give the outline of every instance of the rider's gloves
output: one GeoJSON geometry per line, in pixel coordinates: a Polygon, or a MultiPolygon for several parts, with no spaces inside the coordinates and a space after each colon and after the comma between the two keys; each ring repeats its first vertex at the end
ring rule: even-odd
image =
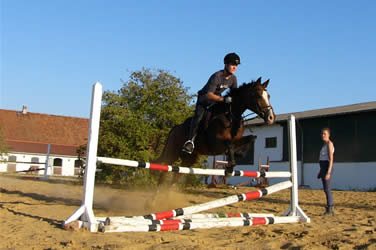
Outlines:
{"type": "Polygon", "coordinates": [[[228,96],[224,98],[224,102],[228,104],[232,102],[232,97],[228,96]]]}

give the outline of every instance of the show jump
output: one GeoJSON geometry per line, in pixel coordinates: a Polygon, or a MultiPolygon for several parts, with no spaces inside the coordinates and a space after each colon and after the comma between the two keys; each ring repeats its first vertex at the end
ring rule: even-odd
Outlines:
{"type": "Polygon", "coordinates": [[[97,152],[102,96],[102,85],[97,82],[93,87],[88,139],[82,204],[64,223],[64,227],[71,227],[86,228],[92,232],[136,232],[182,230],[204,228],[245,226],[305,222],[311,222],[309,218],[298,205],[298,191],[295,116],[291,115],[288,121],[290,171],[269,172],[243,171],[234,170],[230,173],[225,173],[225,169],[204,169],[180,167],[104,157],[98,157],[97,152]],[[97,162],[116,165],[188,174],[203,175],[262,177],[269,178],[287,178],[287,180],[271,186],[254,191],[235,195],[201,204],[172,210],[159,212],[142,216],[95,217],[93,210],[94,187],[97,162]],[[289,209],[281,216],[275,216],[271,214],[248,213],[228,214],[199,214],[207,210],[254,199],[256,199],[286,189],[290,189],[291,195],[289,209]]]}

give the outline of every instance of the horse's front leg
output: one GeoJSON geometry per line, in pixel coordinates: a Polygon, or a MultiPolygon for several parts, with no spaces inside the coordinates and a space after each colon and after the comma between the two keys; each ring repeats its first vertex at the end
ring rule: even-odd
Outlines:
{"type": "Polygon", "coordinates": [[[233,169],[236,164],[234,150],[234,146],[235,146],[233,142],[232,141],[228,141],[226,142],[227,150],[227,166],[225,170],[226,175],[231,175],[233,171],[233,169]]]}

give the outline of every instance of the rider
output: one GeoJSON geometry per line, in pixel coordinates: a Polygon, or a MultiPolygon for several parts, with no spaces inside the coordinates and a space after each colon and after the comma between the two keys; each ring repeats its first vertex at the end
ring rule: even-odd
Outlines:
{"type": "Polygon", "coordinates": [[[212,74],[205,86],[198,92],[198,96],[194,116],[191,122],[189,134],[189,140],[184,143],[182,150],[187,153],[192,154],[194,147],[194,141],[197,134],[198,129],[200,122],[204,115],[206,108],[210,105],[214,103],[219,102],[231,103],[232,101],[231,97],[224,98],[220,94],[228,88],[232,89],[237,87],[237,79],[234,73],[236,72],[237,68],[240,63],[240,57],[235,53],[228,53],[224,58],[224,69],[212,74]]]}

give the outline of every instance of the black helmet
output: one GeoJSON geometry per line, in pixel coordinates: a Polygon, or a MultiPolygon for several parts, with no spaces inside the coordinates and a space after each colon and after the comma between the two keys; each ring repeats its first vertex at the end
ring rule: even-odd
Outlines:
{"type": "Polygon", "coordinates": [[[237,65],[240,64],[240,57],[235,53],[231,53],[227,54],[224,58],[224,64],[233,64],[237,65]]]}

